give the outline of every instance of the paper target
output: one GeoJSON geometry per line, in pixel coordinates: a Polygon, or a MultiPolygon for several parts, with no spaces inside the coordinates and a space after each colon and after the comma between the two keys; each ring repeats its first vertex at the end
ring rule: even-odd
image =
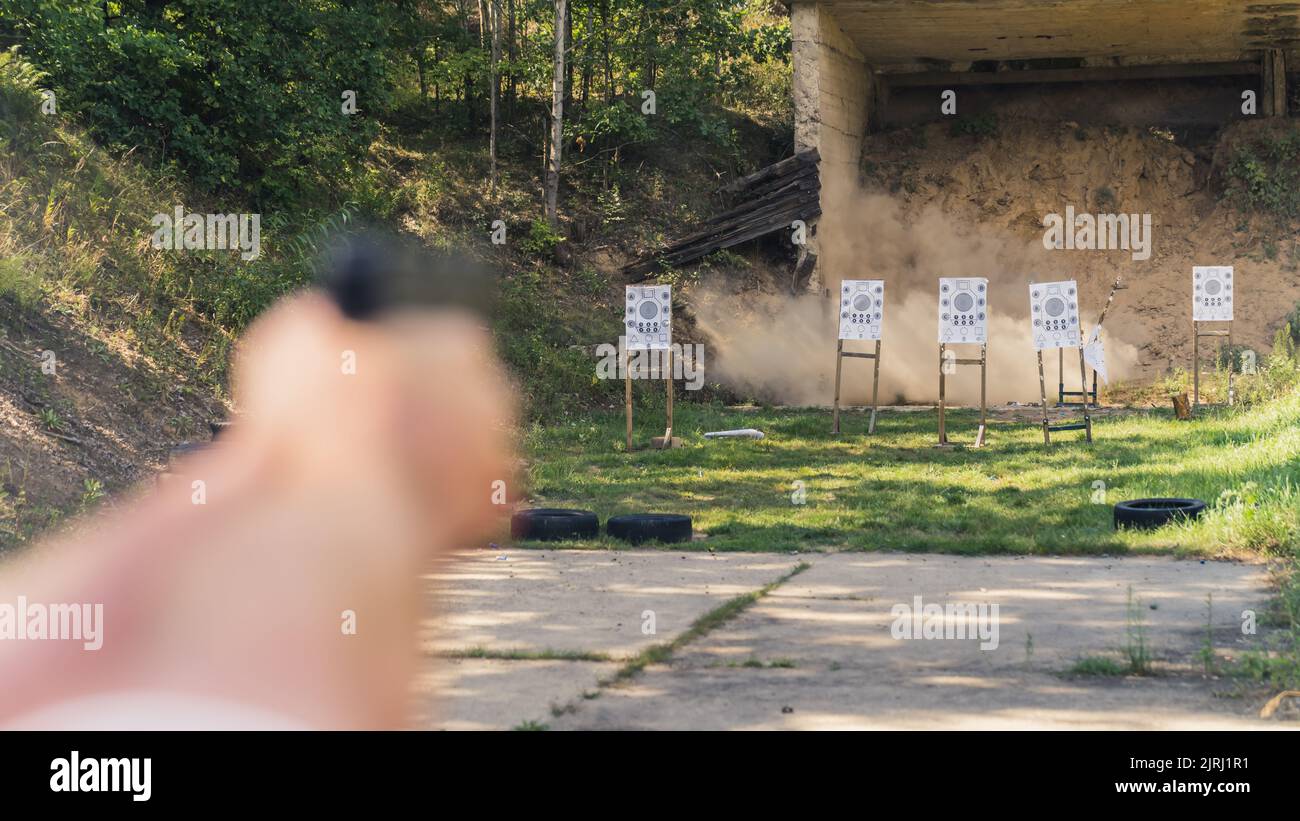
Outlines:
{"type": "Polygon", "coordinates": [[[1233,317],[1233,266],[1195,266],[1193,270],[1193,321],[1231,321],[1233,317]]]}
{"type": "Polygon", "coordinates": [[[987,302],[988,280],[983,278],[939,278],[938,341],[942,343],[985,343],[987,336],[987,302]]]}
{"type": "Polygon", "coordinates": [[[668,350],[671,346],[671,286],[665,285],[649,286],[626,286],[625,330],[626,334],[626,350],[668,350]]]}
{"type": "Polygon", "coordinates": [[[839,340],[880,340],[884,305],[884,280],[845,280],[841,282],[839,333],[839,340]]]}
{"type": "Polygon", "coordinates": [[[1032,330],[1035,347],[1038,351],[1060,348],[1079,348],[1082,343],[1081,329],[1079,321],[1078,292],[1076,280],[1068,280],[1045,283],[1031,283],[1029,287],[1032,330]]]}

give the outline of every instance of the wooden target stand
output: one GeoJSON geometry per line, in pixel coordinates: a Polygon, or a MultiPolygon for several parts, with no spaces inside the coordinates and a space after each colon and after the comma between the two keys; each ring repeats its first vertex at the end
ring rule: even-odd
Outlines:
{"type": "Polygon", "coordinates": [[[833,413],[833,435],[840,435],[840,412],[841,374],[842,358],[847,357],[870,359],[874,360],[874,366],[871,415],[867,431],[868,435],[874,434],[875,430],[878,408],[878,395],[881,343],[879,339],[875,340],[875,346],[874,353],[843,351],[844,340],[840,339],[837,343],[833,413]]]}
{"type": "MultiPolygon", "coordinates": [[[[1091,389],[1085,381],[1081,391],[1065,391],[1064,368],[1064,348],[1058,348],[1058,396],[1057,407],[1079,404],[1072,401],[1067,403],[1066,397],[1082,397],[1082,406],[1086,409],[1089,397],[1094,406],[1100,407],[1098,396],[1097,369],[1092,369],[1091,374],[1091,389]]],[[[1128,285],[1123,284],[1122,276],[1116,278],[1112,285],[1106,302],[1097,321],[1096,326],[1102,326],[1115,297],[1117,291],[1127,289],[1128,285]]],[[[1080,337],[1086,341],[1087,337],[1082,336],[1082,327],[1080,337]]]]}
{"type": "MultiPolygon", "coordinates": [[[[663,437],[652,437],[651,447],[657,449],[669,449],[683,446],[681,438],[673,436],[673,401],[674,397],[672,348],[666,351],[666,428],[663,437]]],[[[626,446],[626,452],[630,453],[634,450],[633,439],[632,366],[633,351],[626,351],[627,357],[625,369],[626,446]]]]}
{"type": "MultiPolygon", "coordinates": [[[[1040,381],[1040,394],[1042,413],[1042,429],[1045,445],[1051,445],[1050,433],[1079,430],[1085,431],[1085,440],[1089,443],[1093,442],[1091,417],[1089,411],[1087,387],[1087,372],[1081,336],[1078,350],[1081,379],[1081,390],[1083,422],[1068,422],[1063,424],[1051,425],[1048,417],[1046,387],[1042,349],[1037,351],[1037,358],[1040,381]]],[[[1063,363],[1063,351],[1060,359],[1063,363]]]]}
{"type": "MultiPolygon", "coordinates": [[[[980,408],[980,422],[975,440],[972,447],[982,447],[985,443],[987,424],[986,376],[987,372],[987,342],[981,344],[979,358],[956,358],[951,361],[955,365],[980,366],[980,387],[981,391],[980,408]]],[[[940,343],[939,354],[938,440],[937,447],[954,447],[947,437],[946,420],[946,389],[945,354],[948,343],[940,343]]]]}
{"type": "Polygon", "coordinates": [[[1093,405],[1098,405],[1097,372],[1094,368],[1091,373],[1091,388],[1089,389],[1086,380],[1083,386],[1084,390],[1076,391],[1067,391],[1065,387],[1064,372],[1064,347],[1058,350],[1058,396],[1057,407],[1081,405],[1086,408],[1090,400],[1093,405]],[[1082,402],[1066,401],[1067,397],[1080,397],[1082,402]]]}
{"type": "MultiPolygon", "coordinates": [[[[1209,323],[1193,320],[1193,377],[1192,412],[1195,413],[1199,408],[1199,380],[1201,367],[1200,344],[1200,338],[1205,337],[1226,338],[1227,347],[1231,351],[1232,343],[1232,320],[1228,320],[1226,329],[1207,331],[1202,331],[1201,326],[1209,323]]],[[[1228,403],[1229,407],[1234,403],[1233,382],[1233,369],[1230,362],[1228,370],[1228,403]]]]}

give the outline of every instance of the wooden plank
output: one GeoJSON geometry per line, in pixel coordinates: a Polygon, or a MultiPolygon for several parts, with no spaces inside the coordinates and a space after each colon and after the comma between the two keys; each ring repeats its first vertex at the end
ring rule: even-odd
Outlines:
{"type": "Polygon", "coordinates": [[[726,225],[714,227],[671,245],[650,257],[639,260],[624,267],[622,272],[628,275],[640,275],[652,270],[661,261],[671,265],[692,260],[743,241],[734,238],[739,234],[745,234],[748,240],[788,225],[794,219],[811,219],[820,214],[819,200],[818,196],[810,196],[790,203],[775,203],[756,212],[734,220],[726,225]]]}
{"type": "Polygon", "coordinates": [[[808,212],[798,212],[748,230],[733,232],[707,247],[695,249],[690,253],[680,253],[668,258],[660,256],[624,269],[624,274],[632,277],[631,282],[641,282],[657,269],[661,260],[668,265],[679,265],[704,256],[717,250],[722,250],[778,230],[788,224],[788,220],[795,218],[814,219],[821,214],[820,207],[808,212]]]}
{"type": "Polygon", "coordinates": [[[724,195],[739,193],[750,186],[797,169],[801,166],[810,164],[814,165],[820,161],[819,151],[815,148],[805,150],[751,174],[733,181],[721,187],[717,193],[724,195]]]}

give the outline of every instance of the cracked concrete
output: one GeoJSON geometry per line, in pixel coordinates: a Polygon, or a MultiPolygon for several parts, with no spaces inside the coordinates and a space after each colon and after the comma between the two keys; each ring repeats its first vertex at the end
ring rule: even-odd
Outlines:
{"type": "Polygon", "coordinates": [[[1241,633],[1242,611],[1264,612],[1271,592],[1263,565],[1164,558],[992,557],[875,553],[809,554],[712,554],[661,552],[512,551],[505,562],[483,551],[459,557],[430,576],[430,599],[443,601],[443,615],[431,617],[426,665],[417,696],[417,727],[510,728],[531,720],[555,729],[656,729],[1279,728],[1295,723],[1255,719],[1263,695],[1234,680],[1203,677],[1198,656],[1207,632],[1207,596],[1212,596],[1215,651],[1233,656],[1257,643],[1241,633]],[[997,604],[997,649],[981,650],[979,639],[899,640],[891,634],[894,606],[912,606],[916,595],[926,604],[997,604]],[[681,648],[667,664],[653,665],[626,683],[600,688],[629,656],[681,634],[694,620],[736,595],[756,590],[792,569],[801,560],[812,565],[725,624],[681,648]],[[1126,637],[1138,622],[1158,676],[1092,677],[1065,673],[1080,658],[1103,655],[1121,662],[1126,637]],[[448,659],[433,655],[473,647],[516,659],[448,659]],[[579,661],[547,656],[547,651],[584,652],[609,660],[579,661]],[[656,613],[656,635],[642,634],[641,615],[649,609],[656,613]]]}

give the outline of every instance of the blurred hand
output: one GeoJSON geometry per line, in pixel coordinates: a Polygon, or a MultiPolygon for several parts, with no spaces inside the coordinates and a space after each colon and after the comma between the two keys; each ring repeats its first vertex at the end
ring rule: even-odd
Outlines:
{"type": "MultiPolygon", "coordinates": [[[[204,726],[219,713],[224,727],[242,722],[263,727],[256,710],[310,727],[394,727],[403,725],[421,607],[417,577],[437,551],[481,537],[500,511],[490,503],[494,480],[510,481],[511,400],[486,334],[462,315],[412,312],[366,323],[348,320],[323,295],[307,294],[288,298],[257,321],[241,344],[232,382],[241,420],[215,444],[175,468],[178,477],[80,532],[29,550],[0,572],[0,602],[103,603],[103,647],[88,652],[79,641],[0,641],[0,665],[7,683],[0,695],[0,723],[37,714],[37,722],[105,726],[85,711],[112,711],[112,703],[80,701],[105,694],[167,693],[196,701],[143,721],[150,726],[204,726]],[[349,612],[355,617],[355,635],[343,629],[349,612]],[[32,712],[63,704],[57,716],[32,712]]],[[[125,713],[113,726],[139,726],[142,718],[125,713]]]]}

